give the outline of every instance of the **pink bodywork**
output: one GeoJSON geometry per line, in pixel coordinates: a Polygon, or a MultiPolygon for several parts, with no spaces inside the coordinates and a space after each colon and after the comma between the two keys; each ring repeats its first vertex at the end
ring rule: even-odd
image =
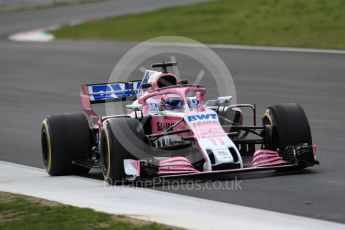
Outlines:
{"type": "Polygon", "coordinates": [[[158,174],[161,175],[171,174],[190,173],[194,173],[199,172],[199,171],[195,169],[189,161],[189,160],[184,157],[171,157],[173,158],[164,159],[159,161],[159,170],[158,174]]]}
{"type": "Polygon", "coordinates": [[[282,159],[279,155],[277,151],[268,150],[264,149],[259,149],[254,153],[252,161],[252,166],[257,167],[269,166],[286,164],[287,162],[282,159]]]}
{"type": "MultiPolygon", "coordinates": [[[[278,152],[276,151],[264,149],[259,149],[254,153],[252,161],[252,166],[255,167],[260,167],[271,166],[287,164],[289,163],[287,162],[280,157],[278,152]]],[[[315,155],[317,152],[317,148],[316,144],[313,144],[313,154],[315,155]]]]}
{"type": "MultiPolygon", "coordinates": [[[[153,135],[154,134],[160,133],[163,131],[162,128],[165,129],[182,119],[180,117],[166,116],[152,116],[151,127],[153,135]]],[[[181,122],[173,128],[174,131],[186,129],[189,129],[185,122],[183,121],[181,122]]],[[[185,133],[178,134],[181,136],[187,136],[191,134],[187,132],[185,133]]]]}
{"type": "Polygon", "coordinates": [[[101,118],[101,116],[98,116],[93,110],[91,106],[90,99],[90,97],[88,87],[87,85],[83,85],[81,91],[81,104],[83,109],[88,116],[91,117],[101,118]]]}

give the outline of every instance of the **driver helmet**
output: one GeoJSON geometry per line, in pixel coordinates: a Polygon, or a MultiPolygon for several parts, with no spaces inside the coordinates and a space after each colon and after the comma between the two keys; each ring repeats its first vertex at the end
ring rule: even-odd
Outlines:
{"type": "Polygon", "coordinates": [[[183,102],[180,97],[176,96],[168,96],[166,95],[161,98],[161,107],[163,110],[166,109],[179,109],[183,108],[183,102]]]}

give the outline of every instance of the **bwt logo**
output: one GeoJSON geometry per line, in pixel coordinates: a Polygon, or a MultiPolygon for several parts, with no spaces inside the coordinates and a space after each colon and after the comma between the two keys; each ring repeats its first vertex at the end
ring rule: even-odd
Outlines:
{"type": "Polygon", "coordinates": [[[188,121],[192,122],[190,121],[204,120],[215,119],[217,118],[217,114],[201,114],[199,115],[192,115],[188,116],[188,121]]]}

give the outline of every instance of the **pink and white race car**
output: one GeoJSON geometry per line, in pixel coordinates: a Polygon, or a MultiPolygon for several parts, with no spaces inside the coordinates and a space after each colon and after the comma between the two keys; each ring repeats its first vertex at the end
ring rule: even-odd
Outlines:
{"type": "Polygon", "coordinates": [[[309,123],[304,111],[298,104],[290,103],[268,107],[262,118],[262,125],[256,125],[256,105],[246,104],[231,104],[231,96],[224,96],[205,102],[206,89],[198,85],[189,85],[187,80],[179,80],[177,76],[167,71],[167,67],[176,65],[176,63],[163,63],[152,64],[152,68],[162,68],[162,71],[146,70],[143,79],[138,81],[83,85],[81,91],[81,104],[86,114],[65,114],[48,116],[43,122],[41,134],[42,154],[47,171],[51,176],[89,173],[90,168],[101,168],[105,179],[111,184],[126,180],[142,179],[188,177],[198,175],[213,175],[268,170],[290,170],[302,169],[319,163],[315,158],[316,148],[313,144],[309,123]],[[126,107],[127,113],[119,115],[100,116],[93,110],[92,105],[99,103],[117,102],[132,101],[126,107]],[[243,125],[243,108],[252,109],[253,125],[243,125]]]}

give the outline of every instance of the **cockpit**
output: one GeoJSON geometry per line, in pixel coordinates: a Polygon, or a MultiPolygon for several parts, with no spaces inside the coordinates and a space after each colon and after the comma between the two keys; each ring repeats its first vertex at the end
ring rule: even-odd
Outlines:
{"type": "Polygon", "coordinates": [[[146,99],[146,104],[149,112],[153,112],[154,113],[162,111],[185,112],[196,110],[199,111],[204,111],[204,98],[205,92],[203,88],[199,88],[195,86],[187,86],[185,87],[173,88],[160,90],[146,99]]]}

